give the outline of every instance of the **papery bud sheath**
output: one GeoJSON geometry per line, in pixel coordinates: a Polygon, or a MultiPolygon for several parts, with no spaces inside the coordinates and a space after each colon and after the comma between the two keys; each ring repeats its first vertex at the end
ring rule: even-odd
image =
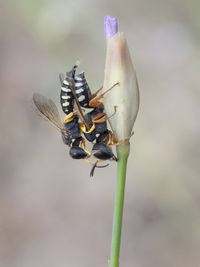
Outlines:
{"type": "MultiPolygon", "coordinates": [[[[126,40],[123,33],[119,32],[116,33],[111,36],[110,35],[111,30],[109,29],[107,34],[105,24],[105,31],[107,39],[107,48],[105,68],[103,90],[103,92],[110,88],[117,82],[119,82],[119,85],[117,85],[110,91],[106,95],[105,93],[103,101],[105,108],[106,113],[109,117],[114,111],[114,106],[118,107],[117,108],[116,113],[109,121],[112,129],[118,141],[123,140],[129,138],[132,132],[133,125],[135,121],[138,112],[139,104],[139,92],[136,74],[133,65],[130,55],[126,40]]],[[[105,17],[105,22],[111,17],[105,17]]],[[[108,24],[108,28],[112,26],[112,24],[108,24]]],[[[116,25],[113,26],[117,29],[116,25]]]]}

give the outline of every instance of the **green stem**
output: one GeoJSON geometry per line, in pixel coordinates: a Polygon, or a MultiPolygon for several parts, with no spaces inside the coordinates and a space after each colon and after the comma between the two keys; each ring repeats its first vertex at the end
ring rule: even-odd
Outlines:
{"type": "Polygon", "coordinates": [[[111,254],[110,263],[109,267],[118,267],[119,265],[120,244],[121,236],[122,221],[123,213],[124,193],[125,189],[126,173],[127,161],[129,154],[130,149],[130,145],[129,143],[125,143],[117,147],[117,157],[118,155],[117,173],[116,189],[115,198],[114,211],[113,222],[112,238],[111,247],[111,254]]]}

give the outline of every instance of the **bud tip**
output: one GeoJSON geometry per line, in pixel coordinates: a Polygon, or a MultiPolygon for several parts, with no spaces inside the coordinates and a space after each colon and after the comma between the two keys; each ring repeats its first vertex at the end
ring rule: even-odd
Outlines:
{"type": "Polygon", "coordinates": [[[104,30],[106,37],[111,37],[117,33],[118,31],[118,24],[117,19],[116,17],[112,18],[110,15],[106,15],[108,16],[105,16],[104,21],[104,30]]]}

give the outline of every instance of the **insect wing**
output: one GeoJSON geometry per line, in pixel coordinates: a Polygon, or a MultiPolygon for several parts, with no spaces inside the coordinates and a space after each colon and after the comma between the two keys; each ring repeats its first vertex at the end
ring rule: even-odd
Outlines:
{"type": "Polygon", "coordinates": [[[37,93],[34,93],[33,96],[33,101],[35,105],[39,111],[44,117],[45,118],[55,126],[56,126],[57,129],[62,130],[63,128],[59,114],[58,110],[55,104],[52,100],[47,98],[44,96],[37,93]]]}

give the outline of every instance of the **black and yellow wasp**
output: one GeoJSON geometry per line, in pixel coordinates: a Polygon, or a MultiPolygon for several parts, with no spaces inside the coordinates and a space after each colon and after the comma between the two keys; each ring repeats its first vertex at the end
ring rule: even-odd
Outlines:
{"type": "Polygon", "coordinates": [[[108,165],[100,166],[96,165],[101,161],[111,159],[117,161],[117,159],[109,145],[113,145],[117,144],[111,131],[107,129],[107,124],[106,122],[108,118],[104,112],[103,104],[99,101],[103,96],[106,93],[113,88],[116,84],[111,88],[102,94],[98,95],[101,89],[92,95],[89,87],[83,73],[76,75],[77,64],[72,69],[72,70],[66,73],[66,75],[60,74],[61,89],[60,96],[60,101],[62,109],[65,114],[65,118],[62,124],[59,113],[57,108],[53,101],[37,93],[33,94],[33,100],[35,105],[42,115],[61,132],[64,143],[70,147],[69,154],[74,159],[85,159],[93,165],[90,175],[92,176],[96,167],[105,167],[108,165]],[[85,147],[85,140],[82,135],[90,142],[95,142],[93,145],[92,152],[87,151],[85,147]],[[92,155],[98,159],[94,164],[87,159],[92,155]],[[93,110],[85,114],[84,115],[83,108],[91,109],[93,110]],[[75,104],[76,102],[77,110],[75,110],[75,104]]]}
{"type": "MultiPolygon", "coordinates": [[[[85,109],[93,109],[86,113],[83,119],[84,123],[80,123],[81,132],[83,133],[86,139],[94,144],[91,153],[98,159],[95,163],[94,168],[100,160],[108,160],[108,159],[117,161],[116,157],[113,153],[110,145],[117,145],[120,143],[117,143],[114,135],[107,127],[107,120],[109,119],[104,112],[104,105],[99,100],[107,93],[119,83],[117,83],[103,93],[99,94],[102,89],[101,87],[95,94],[92,94],[87,82],[85,78],[84,72],[76,74],[76,70],[79,65],[74,65],[70,73],[74,80],[74,90],[73,92],[75,101],[80,110],[85,109]]],[[[67,104],[67,99],[63,102],[63,92],[66,92],[65,88],[70,82],[65,80],[67,76],[60,74],[61,88],[61,105],[64,111],[65,107],[71,105],[70,98],[67,104]]],[[[115,110],[112,116],[116,113],[116,107],[115,110]]]]}

